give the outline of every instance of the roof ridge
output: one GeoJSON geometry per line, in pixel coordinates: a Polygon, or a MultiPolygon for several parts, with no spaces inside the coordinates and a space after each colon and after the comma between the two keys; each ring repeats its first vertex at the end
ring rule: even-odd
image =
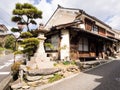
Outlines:
{"type": "Polygon", "coordinates": [[[67,8],[62,6],[58,4],[58,8],[66,9],[75,10],[79,10],[79,12],[83,13],[88,16],[103,24],[108,27],[111,28],[110,26],[103,21],[94,16],[91,15],[87,13],[82,9],[74,8],[67,8]]]}

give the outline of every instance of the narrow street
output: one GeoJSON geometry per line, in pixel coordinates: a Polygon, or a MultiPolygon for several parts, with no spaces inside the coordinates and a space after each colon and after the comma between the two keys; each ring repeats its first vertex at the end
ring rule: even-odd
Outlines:
{"type": "MultiPolygon", "coordinates": [[[[111,62],[98,67],[88,71],[84,72],[82,72],[78,75],[72,78],[65,80],[64,80],[61,82],[59,82],[51,86],[44,89],[42,90],[120,90],[120,60],[115,60],[111,62]]],[[[39,88],[36,88],[36,90],[39,90],[39,88]]]]}

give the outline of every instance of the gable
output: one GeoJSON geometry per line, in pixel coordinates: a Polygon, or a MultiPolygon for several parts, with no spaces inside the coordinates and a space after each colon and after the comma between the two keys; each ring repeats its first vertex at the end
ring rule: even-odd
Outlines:
{"type": "Polygon", "coordinates": [[[75,9],[76,10],[72,10],[63,8],[57,8],[57,9],[53,15],[49,20],[45,26],[45,27],[46,30],[50,30],[51,27],[56,26],[61,24],[65,24],[73,22],[78,14],[79,10],[75,9]]]}

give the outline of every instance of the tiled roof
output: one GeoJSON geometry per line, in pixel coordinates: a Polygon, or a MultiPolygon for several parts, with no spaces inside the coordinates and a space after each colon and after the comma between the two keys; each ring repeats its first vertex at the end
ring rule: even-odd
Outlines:
{"type": "Polygon", "coordinates": [[[105,23],[94,16],[92,16],[85,12],[84,10],[75,8],[67,8],[60,6],[58,6],[59,8],[71,10],[80,10],[78,11],[88,16],[89,17],[90,17],[95,20],[108,27],[111,28],[110,26],[105,23]]]}
{"type": "Polygon", "coordinates": [[[5,32],[8,31],[7,27],[5,25],[1,24],[0,25],[0,30],[5,31],[5,32]]]}

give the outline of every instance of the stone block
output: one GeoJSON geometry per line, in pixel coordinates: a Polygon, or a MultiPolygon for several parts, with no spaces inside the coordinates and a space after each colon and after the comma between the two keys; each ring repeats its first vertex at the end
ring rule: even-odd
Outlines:
{"type": "Polygon", "coordinates": [[[32,76],[26,75],[26,77],[25,78],[29,81],[35,81],[40,80],[42,76],[32,76]]]}
{"type": "Polygon", "coordinates": [[[26,73],[28,73],[28,75],[33,76],[44,75],[48,75],[53,74],[62,70],[58,68],[45,68],[47,69],[42,69],[30,70],[26,73]]]}

